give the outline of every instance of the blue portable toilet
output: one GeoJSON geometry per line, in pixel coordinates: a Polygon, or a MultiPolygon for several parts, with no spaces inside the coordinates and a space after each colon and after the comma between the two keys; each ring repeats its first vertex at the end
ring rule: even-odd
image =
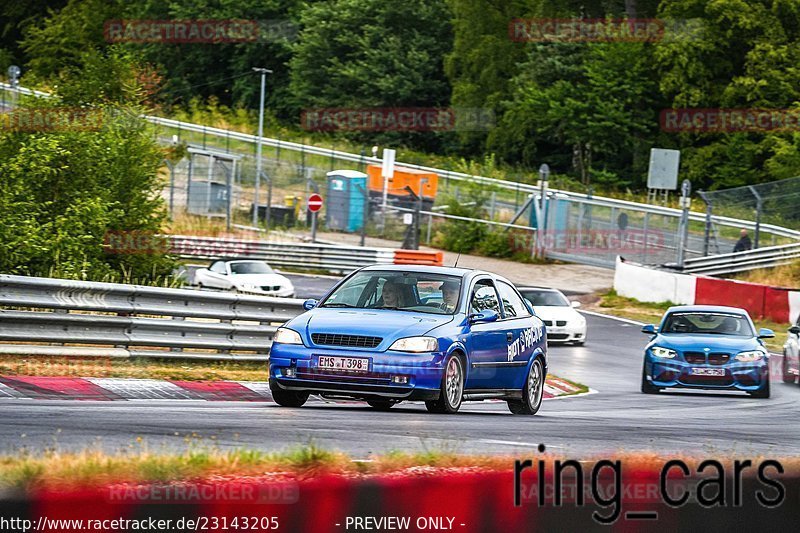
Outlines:
{"type": "Polygon", "coordinates": [[[356,232],[361,229],[364,218],[364,208],[367,192],[367,174],[353,170],[335,170],[327,173],[326,224],[328,229],[349,232],[356,232]]]}

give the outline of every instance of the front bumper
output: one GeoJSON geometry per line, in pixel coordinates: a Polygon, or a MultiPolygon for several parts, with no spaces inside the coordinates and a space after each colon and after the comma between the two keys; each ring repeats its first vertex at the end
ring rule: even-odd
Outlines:
{"type": "Polygon", "coordinates": [[[237,289],[239,293],[274,297],[291,298],[295,297],[295,291],[294,287],[287,287],[277,291],[265,291],[259,288],[245,288],[237,289]]]}
{"type": "Polygon", "coordinates": [[[444,367],[445,353],[409,354],[360,350],[310,348],[298,345],[276,344],[271,349],[269,371],[270,388],[345,396],[362,399],[383,398],[402,400],[433,400],[439,398],[444,367]],[[351,372],[318,368],[317,363],[319,356],[329,356],[371,358],[369,372],[351,372]],[[287,369],[292,369],[293,375],[287,375],[287,369]]]}
{"type": "Polygon", "coordinates": [[[761,389],[769,379],[769,367],[768,358],[755,362],[748,363],[736,362],[729,362],[723,365],[690,363],[680,360],[659,358],[648,355],[645,361],[645,373],[647,378],[654,386],[666,388],[691,388],[713,390],[737,390],[751,392],[761,389]],[[693,368],[721,370],[725,373],[721,376],[698,375],[692,372],[693,368]]]}
{"type": "Polygon", "coordinates": [[[572,324],[569,323],[565,326],[546,326],[548,344],[550,343],[582,342],[586,340],[586,333],[587,329],[586,325],[572,324]]]}

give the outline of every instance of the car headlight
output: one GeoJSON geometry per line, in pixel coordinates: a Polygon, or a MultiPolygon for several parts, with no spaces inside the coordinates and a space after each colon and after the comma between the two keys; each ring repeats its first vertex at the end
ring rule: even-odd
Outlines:
{"type": "Polygon", "coordinates": [[[747,351],[741,352],[735,356],[735,360],[742,362],[753,362],[758,361],[764,358],[765,354],[762,350],[754,350],[752,351],[747,351]]]}
{"type": "Polygon", "coordinates": [[[259,286],[248,283],[242,283],[235,285],[238,290],[243,291],[249,291],[251,291],[249,292],[261,290],[259,286]]]}
{"type": "Polygon", "coordinates": [[[410,337],[399,339],[390,346],[389,350],[409,352],[433,352],[438,350],[438,342],[436,338],[430,337],[410,337]]]}
{"type": "Polygon", "coordinates": [[[302,340],[299,333],[293,330],[284,327],[280,327],[276,332],[273,338],[273,343],[288,344],[303,344],[302,340]]]}
{"type": "Polygon", "coordinates": [[[671,349],[666,348],[658,346],[654,346],[650,348],[650,350],[653,356],[663,358],[669,358],[669,359],[677,357],[677,352],[671,349]]]}

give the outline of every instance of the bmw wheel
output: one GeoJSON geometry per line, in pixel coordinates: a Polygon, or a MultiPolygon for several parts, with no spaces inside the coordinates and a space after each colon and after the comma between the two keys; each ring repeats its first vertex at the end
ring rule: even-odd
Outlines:
{"type": "Polygon", "coordinates": [[[436,400],[430,401],[426,401],[426,407],[430,412],[452,414],[458,411],[462,402],[465,377],[461,360],[456,354],[451,354],[448,358],[445,365],[445,372],[443,376],[440,397],[436,400]]]}
{"type": "Polygon", "coordinates": [[[525,415],[532,415],[536,414],[541,405],[545,380],[542,361],[537,357],[531,365],[522,394],[522,400],[507,400],[509,410],[514,414],[525,415]]]}
{"type": "Polygon", "coordinates": [[[300,407],[305,404],[309,397],[309,393],[305,392],[288,391],[277,389],[273,389],[271,392],[273,399],[278,405],[285,407],[300,407]]]}
{"type": "Polygon", "coordinates": [[[644,365],[643,366],[642,370],[641,383],[641,392],[647,394],[655,394],[659,392],[662,388],[652,385],[647,378],[644,365]]]}
{"type": "Polygon", "coordinates": [[[794,383],[796,379],[796,376],[788,372],[788,355],[784,349],[782,361],[782,365],[783,383],[794,383]]]}

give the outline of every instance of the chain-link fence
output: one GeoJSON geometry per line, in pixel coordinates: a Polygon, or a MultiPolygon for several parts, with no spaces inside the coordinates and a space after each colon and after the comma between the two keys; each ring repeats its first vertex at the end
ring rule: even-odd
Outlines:
{"type": "MultiPolygon", "coordinates": [[[[774,234],[763,229],[767,225],[774,225],[792,229],[800,229],[800,177],[796,177],[777,181],[716,191],[702,192],[698,193],[706,203],[710,214],[754,221],[756,225],[747,237],[750,242],[749,246],[754,248],[782,244],[774,234]]],[[[732,252],[742,234],[734,228],[722,227],[712,222],[708,237],[708,242],[704,244],[710,254],[732,252]]]]}

